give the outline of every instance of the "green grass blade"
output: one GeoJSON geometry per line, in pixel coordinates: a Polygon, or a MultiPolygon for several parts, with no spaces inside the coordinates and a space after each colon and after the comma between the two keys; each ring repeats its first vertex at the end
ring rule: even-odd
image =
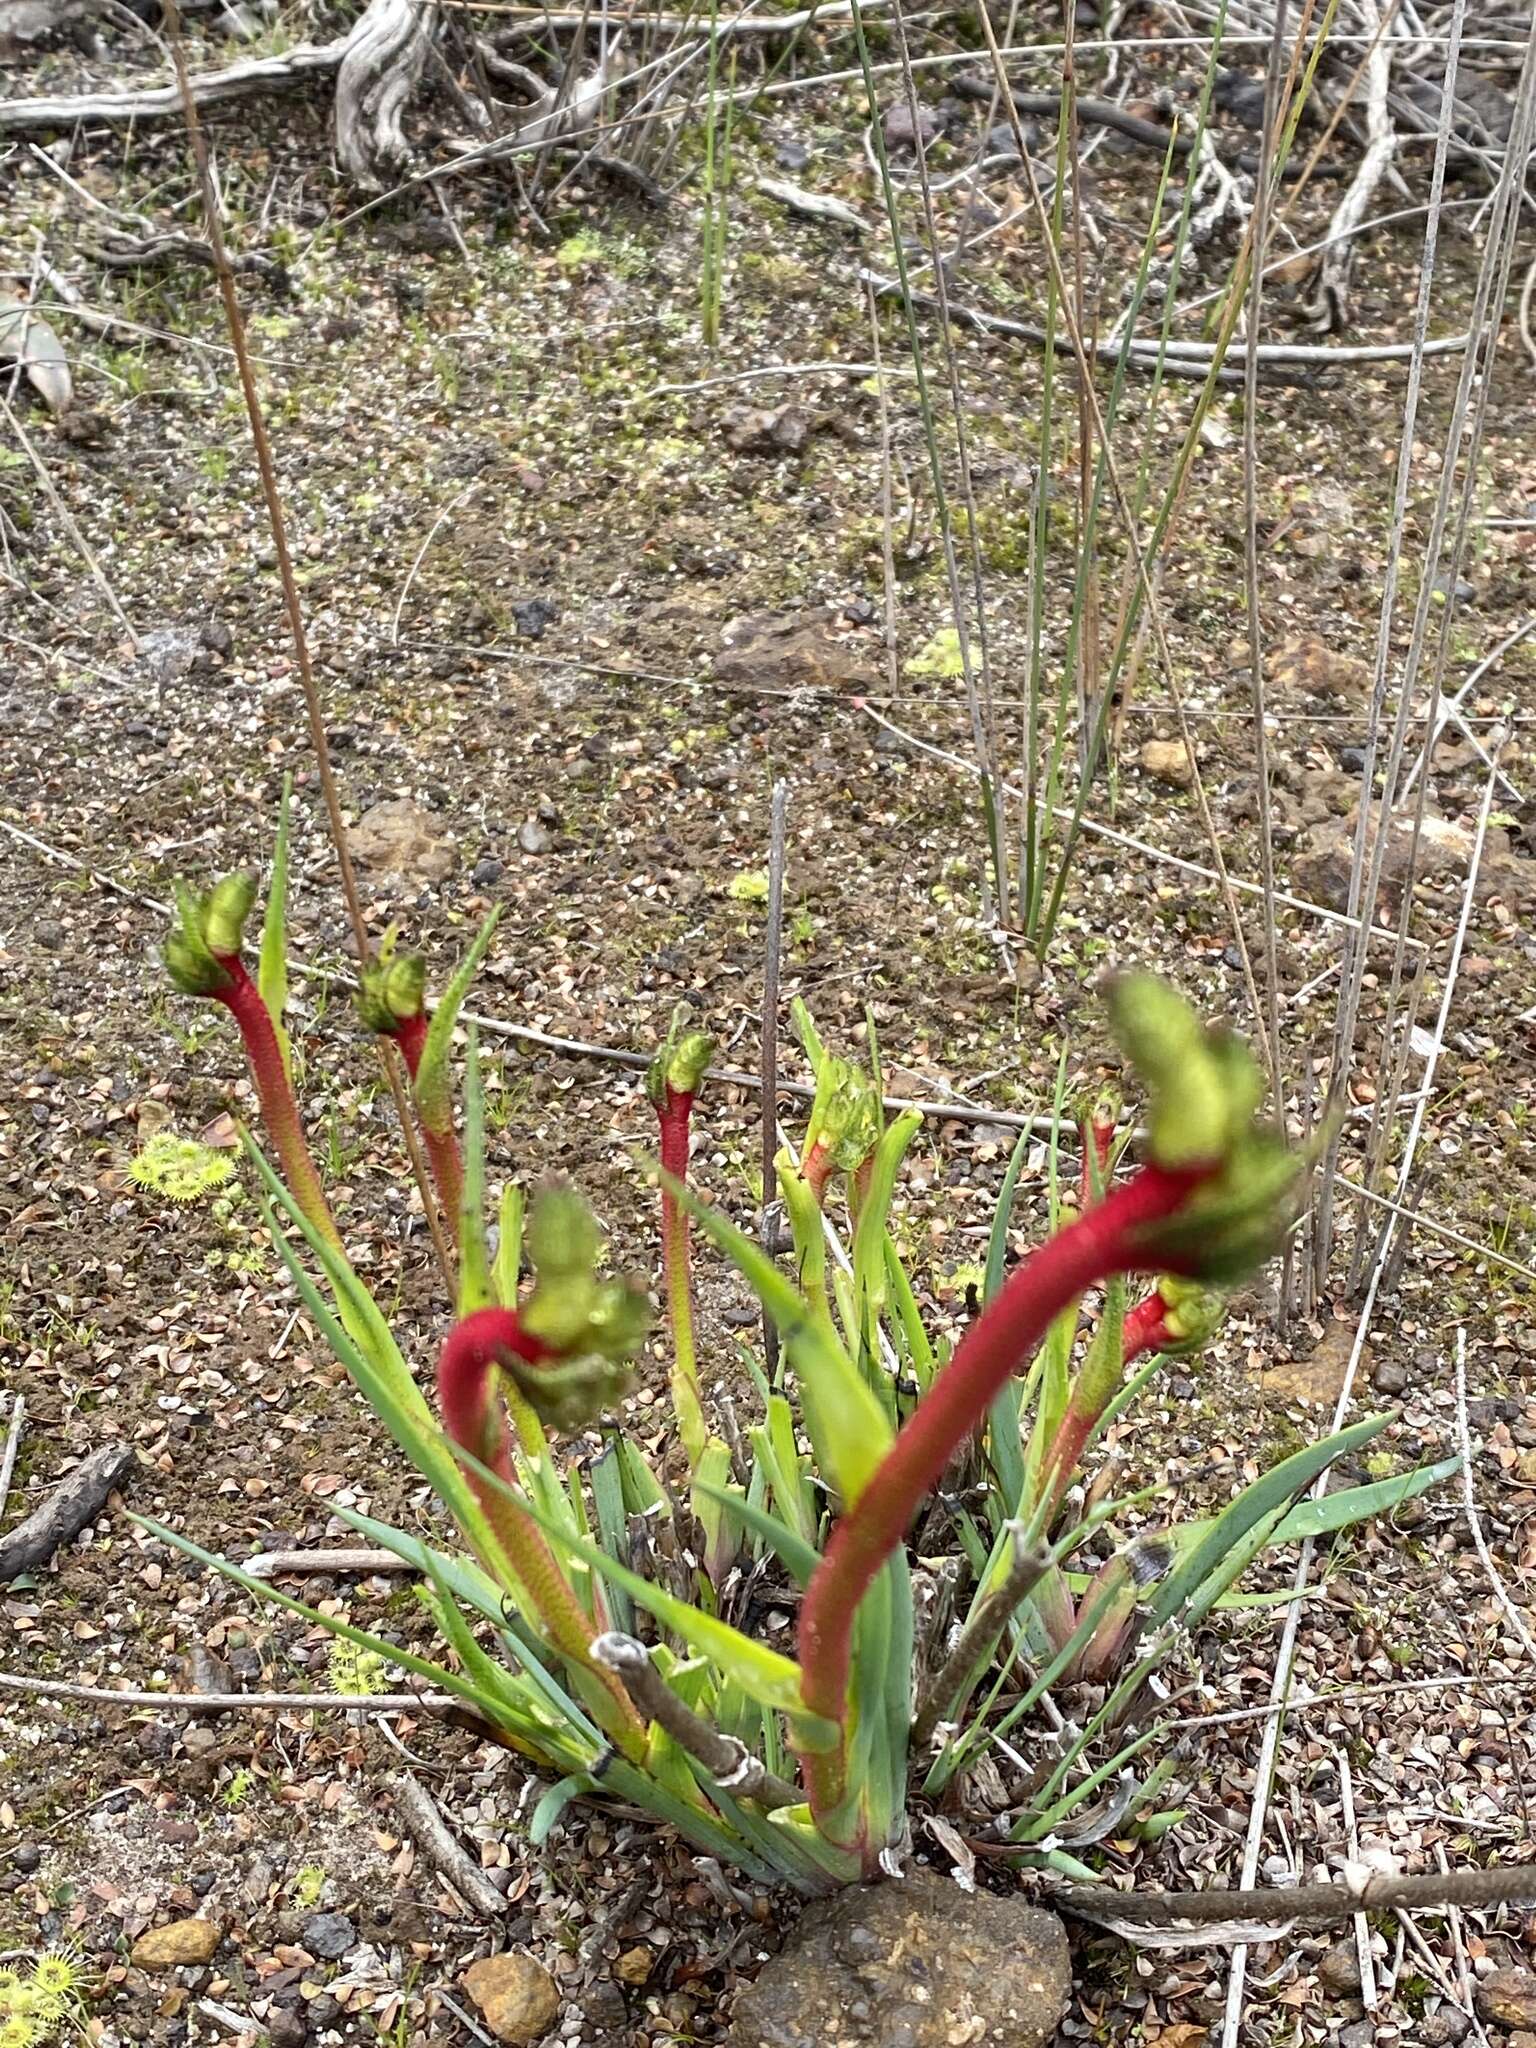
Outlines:
{"type": "Polygon", "coordinates": [[[1225,1559],[1259,1523],[1273,1517],[1277,1520],[1328,1465],[1364,1446],[1392,1420],[1388,1413],[1369,1417],[1285,1458],[1246,1488],[1213,1523],[1200,1540],[1160,1585],[1149,1610],[1153,1625],[1159,1627],[1191,1606],[1225,1559]]]}

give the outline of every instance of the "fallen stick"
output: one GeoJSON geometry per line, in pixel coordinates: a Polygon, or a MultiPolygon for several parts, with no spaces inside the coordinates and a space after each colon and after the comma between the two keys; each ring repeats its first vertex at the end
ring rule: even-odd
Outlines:
{"type": "Polygon", "coordinates": [[[10,1419],[4,1451],[0,1456],[0,1519],[2,1519],[13,1479],[25,1414],[25,1397],[18,1393],[13,1396],[10,1419]]]}
{"type": "Polygon", "coordinates": [[[110,1496],[138,1463],[131,1445],[119,1443],[100,1446],[64,1477],[49,1497],[0,1542],[0,1586],[22,1575],[38,1570],[100,1513],[110,1496]]]}
{"type": "Polygon", "coordinates": [[[416,1566],[388,1551],[364,1548],[340,1549],[282,1550],[261,1553],[244,1562],[242,1569],[251,1577],[268,1580],[282,1575],[407,1572],[416,1571],[416,1566]]]}
{"type": "Polygon", "coordinates": [[[462,1848],[426,1789],[410,1773],[396,1773],[386,1781],[406,1827],[424,1856],[470,1908],[488,1920],[504,1917],[509,1902],[462,1848]]]}
{"type": "Polygon", "coordinates": [[[1510,1903],[1536,1903],[1536,1866],[1478,1869],[1406,1877],[1380,1873],[1363,1864],[1350,1864],[1339,1882],[1280,1888],[1203,1890],[1184,1892],[1115,1892],[1098,1886],[1053,1888],[1049,1899],[1055,1909],[1135,1938],[1143,1931],[1181,1927],[1204,1930],[1200,1939],[1209,1940],[1211,1928],[1229,1923],[1286,1929],[1300,1922],[1315,1926],[1347,1920],[1362,1912],[1393,1910],[1479,1909],[1510,1903]]]}
{"type": "MultiPolygon", "coordinates": [[[[165,86],[63,97],[40,97],[0,103],[0,133],[20,133],[72,128],[77,123],[121,124],[177,115],[182,110],[179,90],[173,82],[165,86]]],[[[195,74],[190,81],[194,99],[201,108],[260,92],[286,88],[338,71],[351,39],[345,36],[325,45],[299,44],[279,56],[246,59],[219,70],[195,74]]]]}
{"type": "Polygon", "coordinates": [[[216,1714],[254,1710],[405,1712],[450,1713],[461,1705],[453,1695],[428,1692],[395,1694],[271,1693],[185,1693],[136,1689],[121,1690],[0,1671],[0,1691],[56,1700],[136,1709],[165,1708],[195,1714],[216,1714]]]}

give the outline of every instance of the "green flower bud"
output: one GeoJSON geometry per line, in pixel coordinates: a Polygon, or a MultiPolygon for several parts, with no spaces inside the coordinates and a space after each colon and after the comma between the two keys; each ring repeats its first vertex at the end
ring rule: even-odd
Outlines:
{"type": "Polygon", "coordinates": [[[1199,1351],[1210,1342],[1224,1319],[1227,1307],[1227,1295],[1200,1283],[1165,1274],[1159,1280],[1158,1291],[1163,1303],[1163,1325],[1171,1342],[1165,1343],[1162,1349],[1179,1356],[1199,1351]]]}
{"type": "Polygon", "coordinates": [[[257,883],[254,875],[242,871],[217,882],[203,904],[203,934],[209,951],[217,957],[227,957],[240,953],[244,924],[256,899],[257,883]]]}
{"type": "Polygon", "coordinates": [[[567,1430],[581,1429],[622,1398],[631,1380],[629,1365],[591,1354],[542,1366],[532,1366],[513,1361],[507,1368],[521,1393],[546,1427],[567,1430]]]}
{"type": "Polygon", "coordinates": [[[588,1206],[572,1187],[550,1182],[538,1190],[531,1205],[526,1234],[529,1257],[541,1280],[556,1281],[579,1274],[590,1278],[598,1256],[601,1241],[598,1226],[588,1206]]]}
{"type": "Polygon", "coordinates": [[[185,995],[214,996],[229,983],[228,972],[213,955],[206,934],[207,899],[198,897],[179,879],[175,885],[179,922],[163,948],[163,959],[173,984],[185,995]]]}
{"type": "Polygon", "coordinates": [[[381,949],[378,959],[363,970],[357,1000],[360,1014],[367,1028],[376,1033],[392,1035],[401,1023],[423,1013],[426,973],[425,956],[418,954],[394,956],[381,949]]]}
{"type": "Polygon", "coordinates": [[[682,1030],[685,1009],[680,1004],[673,1014],[666,1038],[647,1070],[645,1086],[650,1100],[660,1107],[669,1093],[691,1097],[697,1094],[715,1050],[714,1039],[708,1033],[682,1030]]]}
{"type": "Polygon", "coordinates": [[[1150,1156],[1156,1164],[1170,1169],[1208,1165],[1223,1159],[1252,1112],[1251,1058],[1238,1042],[1208,1030],[1193,1008],[1168,985],[1147,974],[1119,976],[1111,985],[1109,999],[1113,1027],[1119,1043],[1146,1083],[1149,1096],[1147,1116],[1150,1156]]]}

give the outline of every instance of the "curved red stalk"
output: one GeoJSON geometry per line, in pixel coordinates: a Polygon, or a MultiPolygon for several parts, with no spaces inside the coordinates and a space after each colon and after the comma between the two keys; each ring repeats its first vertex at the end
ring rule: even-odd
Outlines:
{"type": "Polygon", "coordinates": [[[288,1188],[309,1222],[338,1250],[340,1238],[304,1135],[302,1122],[268,1007],[238,954],[215,955],[226,979],[222,986],[208,991],[231,1011],[241,1034],[262,1114],[288,1188]]]}
{"type": "Polygon", "coordinates": [[[1166,1321],[1167,1304],[1159,1288],[1155,1290],[1128,1310],[1124,1319],[1122,1339],[1122,1357],[1125,1367],[1149,1353],[1165,1349],[1177,1340],[1168,1329],[1166,1321]]]}
{"type": "Polygon", "coordinates": [[[405,1059],[410,1077],[414,1085],[426,1041],[428,1022],[425,1012],[419,1011],[400,1020],[393,1033],[405,1059]]]}
{"type": "Polygon", "coordinates": [[[692,1470],[698,1466],[708,1438],[699,1394],[691,1283],[690,1235],[687,1215],[672,1190],[672,1183],[686,1186],[689,1162],[689,1134],[694,1092],[675,1089],[666,1082],[656,1106],[659,1130],[659,1152],[663,1175],[661,1195],[664,1266],[674,1355],[672,1391],[679,1432],[692,1470]]]}
{"type": "MultiPolygon", "coordinates": [[[[457,1240],[463,1185],[462,1156],[450,1121],[447,1131],[433,1131],[416,1101],[417,1114],[438,1197],[451,1237],[457,1240]]],[[[414,1088],[428,1033],[428,1019],[425,1012],[419,1011],[400,1020],[392,1035],[400,1047],[414,1088]]]]}
{"type": "MultiPolygon", "coordinates": [[[[535,1366],[554,1357],[549,1348],[523,1330],[514,1309],[484,1308],[458,1320],[443,1344],[437,1371],[439,1403],[446,1433],[509,1486],[515,1479],[501,1407],[495,1393],[495,1372],[511,1357],[535,1366]]],[[[618,1677],[595,1664],[589,1650],[597,1629],[579,1602],[536,1521],[518,1504],[471,1469],[467,1475],[482,1509],[535,1608],[552,1645],[603,1685],[616,1707],[608,1731],[630,1757],[644,1752],[645,1729],[618,1677]]]]}
{"type": "Polygon", "coordinates": [[[1111,1176],[1111,1154],[1116,1130],[1115,1121],[1095,1115],[1083,1119],[1080,1125],[1082,1156],[1080,1172],[1080,1210],[1085,1211],[1094,1206],[1109,1191],[1111,1176]]]}
{"type": "Polygon", "coordinates": [[[827,1184],[836,1167],[831,1151],[822,1140],[818,1139],[813,1144],[803,1163],[801,1170],[803,1177],[810,1188],[818,1208],[824,1208],[827,1184]]]}
{"type": "MultiPolygon", "coordinates": [[[[1021,1263],[982,1316],[967,1329],[949,1362],[913,1410],[854,1507],[837,1524],[801,1603],[798,1640],[804,1702],[809,1711],[840,1723],[845,1719],[852,1625],[857,1606],[883,1564],[902,1540],[911,1517],[1009,1378],[1042,1341],[1056,1316],[1088,1288],[1112,1275],[1139,1270],[1171,1270],[1167,1254],[1144,1249],[1144,1227],[1176,1214],[1196,1187],[1219,1167],[1174,1170],[1148,1165],[1021,1263]]],[[[811,1772],[813,1807],[834,1804],[839,1789],[826,1766],[811,1772]]]]}

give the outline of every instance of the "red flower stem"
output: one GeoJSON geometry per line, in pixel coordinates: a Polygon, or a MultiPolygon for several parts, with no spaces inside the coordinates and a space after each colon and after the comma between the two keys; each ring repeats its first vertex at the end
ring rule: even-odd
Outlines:
{"type": "Polygon", "coordinates": [[[267,1005],[238,954],[215,956],[225,975],[225,983],[211,992],[229,1009],[240,1031],[265,1124],[286,1183],[303,1214],[328,1242],[340,1250],[341,1241],[305,1138],[300,1114],[267,1005]]]}
{"type": "Polygon", "coordinates": [[[1174,1340],[1167,1327],[1166,1320],[1167,1305],[1160,1291],[1156,1289],[1127,1311],[1123,1327],[1122,1342],[1123,1363],[1127,1367],[1148,1353],[1164,1349],[1174,1340]]]}
{"type": "MultiPolygon", "coordinates": [[[[1043,1340],[1056,1316],[1089,1287],[1117,1273],[1170,1269],[1167,1255],[1144,1248],[1145,1227],[1174,1215],[1215,1167],[1172,1170],[1149,1165],[1037,1250],[1017,1268],[983,1315],[966,1330],[951,1359],[913,1410],[852,1510],[837,1524],[802,1602],[798,1636],[804,1702],[810,1712],[840,1723],[845,1721],[852,1624],[859,1604],[881,1567],[902,1540],[912,1515],[1013,1373],[1043,1340]]],[[[818,1810],[836,1802],[838,1774],[823,1768],[813,1774],[812,1799],[818,1810]]]]}
{"type": "Polygon", "coordinates": [[[1080,1209],[1085,1212],[1103,1198],[1110,1186],[1110,1159],[1116,1128],[1114,1122],[1091,1116],[1083,1120],[1080,1126],[1082,1153],[1080,1172],[1080,1209]]]}
{"type": "Polygon", "coordinates": [[[674,1355],[672,1394],[681,1436],[691,1468],[696,1467],[704,1449],[706,1435],[699,1393],[692,1301],[689,1220],[668,1183],[686,1185],[689,1162],[689,1132],[694,1095],[666,1085],[657,1107],[660,1159],[664,1176],[661,1195],[664,1268],[674,1355]]]}
{"type": "MultiPolygon", "coordinates": [[[[535,1609],[552,1646],[602,1684],[615,1706],[606,1730],[627,1756],[638,1757],[645,1748],[645,1730],[619,1678],[596,1664],[589,1652],[596,1628],[578,1600],[540,1528],[527,1511],[472,1470],[467,1476],[483,1511],[535,1609]]],[[[488,1307],[460,1319],[449,1333],[438,1359],[437,1381],[445,1432],[507,1485],[516,1484],[505,1428],[494,1393],[494,1373],[510,1355],[534,1367],[554,1356],[547,1347],[524,1331],[514,1310],[488,1307]]]]}
{"type": "Polygon", "coordinates": [[[827,1183],[835,1169],[835,1163],[830,1150],[819,1138],[813,1144],[804,1161],[801,1171],[819,1209],[825,1207],[827,1183]]]}
{"type": "MultiPolygon", "coordinates": [[[[1096,1406],[1078,1405],[1076,1388],[1058,1427],[1041,1478],[1041,1488],[1048,1502],[1047,1520],[1054,1519],[1090,1439],[1098,1425],[1110,1396],[1096,1406]]],[[[1149,1353],[1163,1348],[1172,1340],[1165,1321],[1166,1305],[1159,1290],[1155,1290],[1127,1311],[1122,1327],[1122,1370],[1149,1353]]]]}
{"type": "MultiPolygon", "coordinates": [[[[417,1099],[415,1106],[439,1201],[449,1231],[454,1241],[458,1240],[463,1181],[462,1156],[450,1121],[446,1130],[434,1131],[428,1123],[417,1099]]],[[[418,1012],[401,1020],[393,1034],[401,1050],[414,1087],[427,1036],[428,1020],[425,1012],[418,1012]]]]}

